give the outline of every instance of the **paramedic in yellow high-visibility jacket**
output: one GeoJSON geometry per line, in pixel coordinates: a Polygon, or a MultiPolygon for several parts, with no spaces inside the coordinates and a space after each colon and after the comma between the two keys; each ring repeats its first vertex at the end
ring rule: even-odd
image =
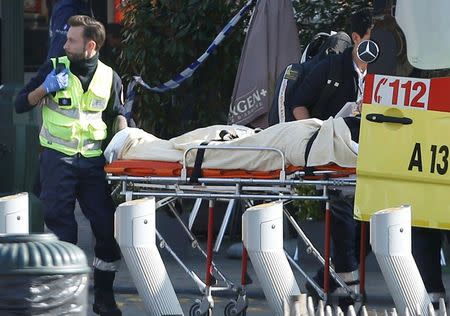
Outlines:
{"type": "Polygon", "coordinates": [[[19,94],[15,101],[16,110],[19,114],[41,106],[43,122],[39,137],[43,150],[40,156],[40,181],[41,187],[40,198],[43,204],[45,224],[59,239],[77,244],[77,225],[74,215],[75,201],[78,200],[83,213],[89,221],[96,240],[94,265],[94,312],[101,315],[121,315],[114,298],[113,285],[115,274],[121,253],[114,237],[114,206],[104,172],[105,159],[102,154],[102,148],[107,144],[106,140],[112,136],[112,129],[105,124],[112,121],[120,122],[125,128],[126,122],[122,99],[122,83],[117,73],[100,61],[98,53],[105,40],[105,30],[101,23],[88,16],[78,15],[68,19],[69,30],[64,48],[66,56],[51,59],[39,69],[38,73],[19,94]]]}

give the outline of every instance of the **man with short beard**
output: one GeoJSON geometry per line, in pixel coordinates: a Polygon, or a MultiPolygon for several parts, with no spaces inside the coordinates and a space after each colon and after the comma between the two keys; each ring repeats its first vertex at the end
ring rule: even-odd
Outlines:
{"type": "Polygon", "coordinates": [[[40,157],[40,177],[41,189],[40,198],[43,204],[45,224],[59,239],[76,244],[78,231],[74,215],[75,201],[78,200],[83,213],[90,222],[93,233],[96,239],[94,265],[94,302],[93,309],[97,314],[111,316],[121,315],[114,298],[113,283],[121,253],[114,237],[114,206],[104,172],[105,159],[102,154],[102,148],[107,144],[106,139],[112,137],[112,131],[126,126],[122,98],[122,83],[117,73],[100,61],[98,53],[105,40],[105,30],[101,23],[90,17],[82,15],[72,16],[68,21],[69,28],[64,48],[66,56],[53,58],[41,67],[36,75],[20,92],[15,101],[16,113],[22,113],[31,110],[37,106],[41,105],[43,122],[39,137],[43,150],[40,157]],[[106,123],[116,119],[118,128],[108,128],[106,123]]]}

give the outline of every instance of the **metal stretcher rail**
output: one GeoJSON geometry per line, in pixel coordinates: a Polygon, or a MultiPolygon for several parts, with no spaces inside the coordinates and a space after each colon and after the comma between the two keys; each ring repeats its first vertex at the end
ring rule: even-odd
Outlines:
{"type": "MultiPolygon", "coordinates": [[[[347,185],[352,186],[356,185],[356,179],[333,179],[331,178],[326,180],[320,179],[316,180],[298,179],[288,179],[284,180],[268,179],[258,179],[236,178],[199,178],[195,185],[198,186],[204,184],[239,184],[268,185],[284,185],[288,186],[297,185],[318,185],[339,186],[343,186],[347,185]]],[[[111,174],[107,174],[107,179],[113,181],[126,181],[143,183],[162,184],[187,184],[190,182],[190,178],[184,179],[181,177],[162,177],[142,176],[144,177],[122,175],[120,176],[115,176],[111,174]]],[[[324,176],[331,175],[332,171],[328,172],[319,171],[313,175],[324,176]]]]}
{"type": "Polygon", "coordinates": [[[176,197],[185,198],[224,199],[246,199],[250,200],[254,199],[275,200],[328,200],[328,196],[324,195],[312,195],[308,196],[296,194],[293,186],[303,185],[324,186],[352,186],[356,185],[356,179],[351,179],[341,180],[336,179],[324,180],[280,180],[246,179],[198,178],[198,184],[189,184],[189,177],[187,183],[179,177],[152,177],[118,176],[108,175],[107,179],[111,181],[119,181],[122,186],[121,195],[130,192],[134,196],[176,197]],[[133,188],[139,189],[135,192],[133,188]]]}

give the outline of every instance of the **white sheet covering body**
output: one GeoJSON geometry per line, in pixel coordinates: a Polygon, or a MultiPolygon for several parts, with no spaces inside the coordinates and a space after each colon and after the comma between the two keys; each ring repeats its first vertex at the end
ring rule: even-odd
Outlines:
{"type": "MultiPolygon", "coordinates": [[[[351,139],[350,131],[342,118],[331,118],[323,122],[317,119],[311,119],[278,124],[256,133],[250,128],[239,126],[216,125],[195,130],[169,140],[163,140],[139,129],[127,128],[116,134],[105,151],[105,159],[112,159],[173,161],[182,162],[183,152],[190,147],[198,145],[205,141],[211,141],[207,146],[214,147],[226,146],[267,147],[279,149],[285,154],[286,165],[305,166],[305,151],[307,142],[316,131],[320,129],[316,139],[313,143],[308,160],[308,166],[315,166],[333,163],[343,167],[356,167],[356,160],[357,156],[355,143],[351,139]],[[240,137],[227,141],[213,141],[220,138],[219,133],[224,130],[240,137]]],[[[206,150],[203,161],[202,168],[220,169],[236,169],[266,171],[280,169],[281,162],[278,154],[272,151],[218,150],[206,150]]],[[[187,165],[193,168],[197,150],[192,150],[187,156],[187,165]]]]}

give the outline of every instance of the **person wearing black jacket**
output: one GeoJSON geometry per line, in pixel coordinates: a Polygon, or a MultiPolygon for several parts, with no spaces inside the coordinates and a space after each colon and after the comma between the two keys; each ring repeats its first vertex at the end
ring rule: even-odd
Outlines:
{"type": "Polygon", "coordinates": [[[89,16],[77,15],[68,20],[69,27],[64,48],[66,56],[52,59],[41,67],[37,74],[19,93],[15,101],[16,113],[22,113],[40,107],[42,111],[43,122],[39,138],[43,150],[40,157],[40,175],[41,191],[39,197],[43,205],[44,220],[47,227],[61,240],[77,244],[78,227],[74,215],[75,201],[79,202],[82,212],[90,222],[96,241],[94,252],[94,312],[106,316],[120,316],[121,312],[116,305],[113,292],[113,283],[121,256],[120,250],[114,237],[114,205],[104,171],[105,159],[102,153],[102,149],[115,130],[126,127],[126,122],[122,98],[122,86],[120,78],[112,69],[101,62],[98,53],[105,40],[105,31],[102,24],[89,16]]]}
{"type": "MultiPolygon", "coordinates": [[[[357,46],[364,40],[370,39],[371,31],[373,26],[372,13],[368,7],[354,13],[351,18],[353,48],[347,48],[342,54],[329,56],[318,64],[314,68],[303,81],[299,88],[294,93],[290,109],[296,120],[306,119],[312,117],[324,120],[336,115],[347,102],[354,102],[360,106],[362,102],[362,98],[364,77],[367,72],[367,64],[357,57],[357,46]],[[315,107],[321,97],[321,93],[326,84],[331,65],[336,61],[342,64],[343,79],[333,96],[321,109],[315,107]]],[[[359,292],[359,276],[358,272],[359,258],[359,225],[353,218],[354,190],[336,190],[330,189],[331,231],[331,235],[333,242],[333,250],[332,260],[335,270],[347,284],[352,286],[355,292],[359,292]]],[[[323,269],[320,269],[314,278],[317,283],[323,284],[323,269]]],[[[305,286],[311,295],[316,295],[315,291],[309,283],[305,286]]],[[[338,289],[337,283],[330,281],[330,291],[338,289]]],[[[352,302],[349,297],[341,300],[345,305],[352,302]]]]}
{"type": "Polygon", "coordinates": [[[49,51],[48,49],[47,59],[59,56],[63,56],[65,52],[63,47],[66,41],[67,33],[69,27],[67,22],[70,17],[76,15],[85,15],[92,16],[92,12],[89,0],[57,0],[52,7],[49,25],[49,51]]]}
{"type": "MultiPolygon", "coordinates": [[[[354,48],[349,46],[342,54],[331,55],[327,58],[318,64],[304,80],[298,89],[293,92],[293,101],[290,110],[293,114],[296,120],[313,117],[325,120],[331,116],[335,116],[347,102],[357,102],[358,94],[360,88],[358,84],[358,73],[354,66],[354,60],[353,56],[354,48]],[[328,74],[330,73],[331,64],[336,64],[338,63],[342,64],[342,76],[341,83],[327,103],[321,110],[315,107],[319,100],[324,87],[327,83],[328,74]]],[[[365,70],[360,73],[366,72],[363,65],[361,68],[365,70]]]]}

